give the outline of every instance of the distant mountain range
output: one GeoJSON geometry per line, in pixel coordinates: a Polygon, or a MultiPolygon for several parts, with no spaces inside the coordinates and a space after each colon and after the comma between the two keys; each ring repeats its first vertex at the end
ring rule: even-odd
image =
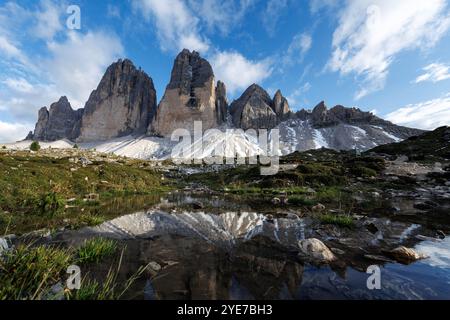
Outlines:
{"type": "MultiPolygon", "coordinates": [[[[280,129],[281,154],[324,147],[340,150],[358,149],[362,151],[380,145],[403,140],[424,132],[420,130],[398,126],[360,109],[338,106],[328,109],[324,102],[319,103],[312,111],[303,110],[293,113],[288,102],[279,89],[272,99],[264,88],[256,84],[252,85],[237,99],[229,105],[226,92],[226,84],[220,81],[216,82],[213,70],[209,62],[196,53],[185,49],[175,58],[170,81],[166,88],[163,98],[157,106],[156,93],[151,77],[127,59],[118,61],[109,66],[98,86],[91,94],[83,109],[73,110],[67,98],[62,97],[48,108],[40,108],[34,132],[29,133],[26,140],[36,140],[46,142],[52,142],[65,139],[87,147],[114,146],[112,151],[142,158],[152,158],[167,155],[173,145],[169,138],[175,129],[183,128],[193,132],[193,121],[202,121],[203,130],[214,128],[225,129],[234,129],[232,142],[247,147],[253,143],[252,138],[236,129],[280,129]]],[[[223,134],[208,140],[209,144],[216,146],[222,143],[229,143],[230,135],[223,134]]]]}

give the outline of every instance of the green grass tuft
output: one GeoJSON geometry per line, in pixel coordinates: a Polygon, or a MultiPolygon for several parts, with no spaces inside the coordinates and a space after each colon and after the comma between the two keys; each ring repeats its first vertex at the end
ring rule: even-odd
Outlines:
{"type": "Polygon", "coordinates": [[[81,263],[91,263],[95,262],[96,263],[100,262],[104,258],[113,255],[117,249],[117,245],[116,241],[108,239],[100,238],[94,238],[86,241],[77,251],[78,261],[81,263]]]}
{"type": "Polygon", "coordinates": [[[72,255],[70,250],[46,246],[33,247],[24,245],[21,245],[11,250],[4,252],[0,260],[0,300],[42,299],[43,295],[48,291],[48,287],[59,281],[72,260],[72,255]]]}
{"type": "Polygon", "coordinates": [[[293,195],[295,196],[290,196],[289,195],[288,202],[290,205],[299,206],[312,206],[316,204],[316,202],[303,196],[299,196],[293,195]]]}
{"type": "Polygon", "coordinates": [[[336,225],[341,227],[352,228],[355,226],[353,218],[349,216],[345,215],[339,215],[327,214],[320,216],[320,219],[321,223],[325,224],[329,224],[336,225]]]}

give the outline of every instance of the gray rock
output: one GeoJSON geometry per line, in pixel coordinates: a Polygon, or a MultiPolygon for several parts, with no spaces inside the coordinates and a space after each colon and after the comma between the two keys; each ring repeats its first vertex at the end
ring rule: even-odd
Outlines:
{"type": "Polygon", "coordinates": [[[323,242],[318,239],[314,238],[309,238],[311,239],[300,240],[298,244],[300,251],[300,255],[314,262],[319,263],[329,263],[335,261],[337,257],[333,253],[323,242]]]}
{"type": "Polygon", "coordinates": [[[79,130],[80,134],[77,141],[86,141],[105,140],[113,138],[132,134],[137,135],[145,134],[148,126],[156,111],[156,93],[152,80],[146,73],[141,70],[136,68],[130,60],[126,59],[112,64],[107,70],[96,90],[92,92],[86,104],[80,126],[79,130]]]}
{"type": "Polygon", "coordinates": [[[216,101],[217,119],[218,123],[224,123],[227,121],[228,109],[228,102],[226,94],[226,87],[225,85],[222,81],[218,81],[217,84],[215,94],[216,92],[216,101]]]}
{"type": "Polygon", "coordinates": [[[74,129],[81,118],[83,111],[81,110],[74,111],[71,106],[67,98],[64,96],[59,99],[59,101],[52,104],[48,111],[46,107],[44,107],[39,110],[38,117],[38,121],[36,124],[34,134],[26,136],[28,141],[32,139],[42,141],[53,141],[66,138],[72,140],[76,138],[77,134],[77,130],[74,129]]]}
{"type": "Polygon", "coordinates": [[[282,95],[280,90],[277,90],[273,99],[273,109],[276,114],[278,118],[278,121],[282,121],[287,119],[290,115],[291,113],[290,109],[289,104],[286,98],[282,95]]]}
{"type": "Polygon", "coordinates": [[[211,66],[208,61],[202,58],[197,52],[184,49],[175,59],[170,81],[166,88],[165,93],[158,107],[155,118],[148,129],[148,133],[163,136],[170,137],[174,130],[179,129],[185,129],[193,133],[194,125],[194,121],[201,121],[203,130],[217,127],[223,118],[225,87],[219,84],[217,91],[220,95],[219,100],[216,99],[216,89],[213,71],[211,66]],[[215,106],[219,103],[219,109],[215,106]]]}
{"type": "Polygon", "coordinates": [[[253,129],[273,129],[278,123],[277,115],[273,109],[273,102],[267,92],[257,84],[253,84],[236,100],[231,104],[230,109],[234,125],[245,130],[252,128],[253,129]]]}
{"type": "Polygon", "coordinates": [[[408,264],[421,259],[427,258],[426,256],[415,251],[414,249],[405,247],[404,246],[400,246],[386,253],[388,254],[397,261],[406,264],[408,264]]]}
{"type": "MultiPolygon", "coordinates": [[[[344,124],[356,126],[363,126],[364,131],[369,126],[377,126],[389,134],[401,139],[405,139],[423,133],[424,131],[417,129],[409,128],[395,125],[388,121],[382,119],[369,112],[365,112],[357,108],[347,108],[341,105],[337,105],[330,109],[328,109],[324,101],[321,101],[311,112],[304,109],[295,113],[295,118],[304,121],[309,120],[314,128],[329,128],[344,124]]],[[[368,133],[375,136],[379,135],[381,134],[372,128],[368,133]]],[[[386,141],[385,143],[393,142],[391,141],[386,141]]]]}

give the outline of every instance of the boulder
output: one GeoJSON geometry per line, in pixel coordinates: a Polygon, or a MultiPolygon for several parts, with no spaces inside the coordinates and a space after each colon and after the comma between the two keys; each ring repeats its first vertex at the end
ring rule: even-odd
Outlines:
{"type": "Polygon", "coordinates": [[[184,49],[175,59],[170,81],[166,88],[165,93],[159,105],[154,119],[148,129],[148,133],[168,137],[177,129],[186,129],[193,133],[194,125],[194,121],[201,121],[203,130],[217,127],[221,123],[225,116],[224,112],[226,96],[225,87],[222,83],[218,83],[218,89],[215,85],[214,74],[211,66],[208,61],[202,58],[197,52],[184,49]],[[216,91],[220,96],[218,100],[216,98],[216,91]]]}
{"type": "Polygon", "coordinates": [[[300,251],[299,255],[306,258],[311,261],[317,263],[330,263],[336,260],[336,256],[333,253],[323,242],[318,239],[314,238],[309,238],[311,239],[300,240],[298,243],[300,251]]]}
{"type": "Polygon", "coordinates": [[[77,141],[83,142],[90,141],[104,140],[127,135],[141,135],[146,133],[148,125],[154,116],[156,109],[156,93],[152,79],[146,73],[141,70],[136,68],[130,60],[126,59],[112,64],[107,70],[96,90],[92,92],[86,104],[79,129],[80,133],[77,141]]]}
{"type": "Polygon", "coordinates": [[[414,249],[405,247],[404,246],[400,246],[386,253],[390,254],[389,255],[397,261],[405,264],[409,264],[418,260],[426,258],[426,256],[415,251],[414,249]]]}

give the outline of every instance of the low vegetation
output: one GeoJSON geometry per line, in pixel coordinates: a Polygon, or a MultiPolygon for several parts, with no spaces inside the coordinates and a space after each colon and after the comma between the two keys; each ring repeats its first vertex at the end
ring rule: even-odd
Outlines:
{"type": "MultiPolygon", "coordinates": [[[[385,168],[385,162],[381,157],[367,156],[359,156],[351,152],[342,152],[323,149],[306,152],[295,152],[280,159],[281,168],[277,174],[272,176],[261,176],[259,165],[245,165],[221,171],[215,174],[205,173],[195,174],[186,178],[186,183],[201,183],[216,191],[240,195],[249,198],[262,198],[261,200],[270,201],[272,197],[285,196],[288,200],[287,205],[306,207],[310,207],[318,203],[331,203],[352,206],[351,189],[357,179],[362,179],[376,183],[376,179],[385,168]]],[[[286,204],[282,201],[281,206],[286,204]]]]}
{"type": "Polygon", "coordinates": [[[77,250],[52,246],[38,246],[21,244],[16,247],[2,253],[0,261],[0,300],[31,300],[54,299],[56,295],[62,295],[69,300],[106,300],[119,299],[128,291],[131,286],[143,273],[148,267],[141,267],[123,283],[118,281],[118,276],[121,266],[123,254],[122,249],[117,265],[112,264],[105,278],[101,282],[89,277],[89,273],[82,278],[80,290],[71,290],[62,288],[60,293],[52,292],[51,288],[58,283],[65,284],[67,268],[73,264],[91,262],[98,262],[105,257],[114,255],[118,246],[114,242],[104,239],[95,239],[86,242],[84,246],[77,250]]]}
{"type": "Polygon", "coordinates": [[[94,238],[86,241],[77,251],[77,258],[80,263],[97,263],[106,257],[111,256],[116,252],[117,248],[117,243],[113,240],[101,238],[94,238]]]}
{"type": "Polygon", "coordinates": [[[44,299],[49,287],[58,282],[66,270],[72,260],[72,255],[70,250],[46,246],[33,247],[29,245],[19,245],[19,246],[2,254],[0,261],[0,300],[11,299],[17,300],[30,299],[44,299]]]}
{"type": "Polygon", "coordinates": [[[70,219],[70,225],[98,224],[102,218],[96,213],[95,208],[102,208],[116,198],[139,195],[149,196],[159,194],[171,190],[170,181],[161,179],[161,173],[150,167],[145,161],[127,160],[116,158],[110,158],[106,155],[94,157],[90,152],[74,150],[75,155],[71,156],[52,157],[45,154],[46,150],[33,154],[26,152],[0,153],[0,195],[0,234],[4,233],[8,225],[10,232],[21,233],[43,228],[54,228],[65,226],[70,219]],[[94,159],[87,165],[83,165],[80,159],[85,157],[94,159]],[[73,206],[77,208],[77,215],[71,215],[73,206]],[[93,213],[88,215],[81,215],[79,211],[93,213]]]}
{"type": "Polygon", "coordinates": [[[30,148],[31,151],[35,151],[36,152],[40,150],[41,148],[41,147],[38,141],[35,141],[31,143],[30,148]]]}
{"type": "Polygon", "coordinates": [[[345,215],[326,214],[320,216],[319,219],[320,220],[322,224],[330,224],[335,225],[340,227],[353,228],[355,225],[353,218],[351,216],[345,215]]]}
{"type": "Polygon", "coordinates": [[[378,146],[373,149],[368,151],[367,153],[373,152],[391,155],[393,158],[404,155],[408,157],[410,161],[425,162],[429,162],[433,163],[437,161],[441,161],[444,159],[450,159],[450,127],[443,126],[433,131],[427,132],[419,136],[413,136],[401,142],[378,146]]]}

